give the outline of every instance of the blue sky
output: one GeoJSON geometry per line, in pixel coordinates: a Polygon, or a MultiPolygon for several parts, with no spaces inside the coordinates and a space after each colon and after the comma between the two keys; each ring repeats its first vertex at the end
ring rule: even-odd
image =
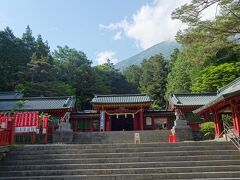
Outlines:
{"type": "Polygon", "coordinates": [[[31,28],[34,35],[41,34],[46,41],[47,39],[52,51],[59,45],[62,46],[67,45],[72,48],[83,51],[94,64],[100,64],[104,62],[106,58],[110,58],[115,63],[131,56],[161,41],[174,39],[174,36],[178,29],[184,27],[180,22],[172,21],[170,17],[172,10],[189,0],[160,0],[71,0],[0,0],[0,30],[3,30],[7,25],[11,28],[16,36],[21,36],[28,24],[31,28]]]}

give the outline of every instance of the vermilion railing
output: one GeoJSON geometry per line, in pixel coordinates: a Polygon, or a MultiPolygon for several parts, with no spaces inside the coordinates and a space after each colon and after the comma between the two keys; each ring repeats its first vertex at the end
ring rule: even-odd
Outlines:
{"type": "Polygon", "coordinates": [[[20,113],[15,113],[12,117],[10,113],[8,113],[0,114],[0,145],[6,145],[15,143],[20,144],[36,144],[47,143],[47,136],[48,116],[44,115],[41,119],[37,112],[22,112],[20,113]]]}

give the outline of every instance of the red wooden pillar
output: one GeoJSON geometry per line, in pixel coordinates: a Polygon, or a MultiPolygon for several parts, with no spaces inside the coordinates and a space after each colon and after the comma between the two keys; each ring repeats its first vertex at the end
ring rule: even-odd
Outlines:
{"type": "Polygon", "coordinates": [[[140,113],[140,119],[139,124],[140,122],[139,128],[140,126],[139,130],[143,130],[143,110],[141,108],[140,113]]]}
{"type": "Polygon", "coordinates": [[[220,119],[220,114],[218,114],[218,112],[214,110],[213,112],[214,116],[215,130],[215,138],[218,138],[222,135],[223,127],[222,123],[220,119]]]}
{"type": "Polygon", "coordinates": [[[110,115],[105,114],[105,131],[110,131],[110,122],[109,124],[110,120],[110,115]]]}
{"type": "Polygon", "coordinates": [[[137,114],[134,114],[133,124],[134,130],[135,131],[139,130],[138,129],[138,123],[137,118],[137,114]]]}
{"type": "Polygon", "coordinates": [[[232,116],[233,122],[233,126],[234,130],[233,130],[235,135],[239,136],[240,130],[240,122],[239,109],[239,105],[235,102],[237,101],[231,101],[232,116]]]}
{"type": "Polygon", "coordinates": [[[112,119],[110,114],[109,117],[109,131],[112,131],[112,119]]]}
{"type": "Polygon", "coordinates": [[[207,121],[211,120],[210,119],[210,116],[208,112],[204,113],[203,117],[204,115],[204,120],[207,121]]]}
{"type": "Polygon", "coordinates": [[[14,144],[14,140],[15,126],[15,119],[14,119],[10,122],[8,123],[11,123],[9,127],[10,127],[10,131],[9,144],[14,144]]]}

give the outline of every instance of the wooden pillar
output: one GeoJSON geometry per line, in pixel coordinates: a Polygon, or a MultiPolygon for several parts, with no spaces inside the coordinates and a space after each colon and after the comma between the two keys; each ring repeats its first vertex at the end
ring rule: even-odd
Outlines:
{"type": "Polygon", "coordinates": [[[93,129],[93,118],[91,116],[90,123],[90,130],[92,133],[93,129]]]}
{"type": "Polygon", "coordinates": [[[74,131],[77,132],[78,130],[78,120],[76,118],[73,123],[74,123],[74,131]]]}
{"type": "Polygon", "coordinates": [[[214,119],[215,127],[215,138],[218,138],[222,135],[223,127],[220,117],[220,115],[217,111],[213,110],[214,119]]]}
{"type": "Polygon", "coordinates": [[[140,113],[139,126],[139,130],[143,130],[143,110],[141,108],[140,113]]]}
{"type": "Polygon", "coordinates": [[[110,131],[110,115],[105,114],[105,129],[106,131],[110,131]]]}
{"type": "Polygon", "coordinates": [[[138,123],[137,118],[137,114],[134,114],[133,125],[134,131],[138,130],[138,123]]]}
{"type": "Polygon", "coordinates": [[[109,118],[109,131],[112,131],[112,119],[110,115],[109,118]]]}
{"type": "Polygon", "coordinates": [[[210,115],[207,111],[206,113],[204,113],[203,117],[204,115],[204,119],[205,121],[209,121],[210,119],[210,115]]]}
{"type": "Polygon", "coordinates": [[[239,136],[240,130],[240,122],[239,109],[239,105],[235,102],[237,101],[232,100],[231,103],[232,116],[233,122],[233,131],[235,135],[239,136]]]}
{"type": "Polygon", "coordinates": [[[15,119],[14,119],[10,122],[8,123],[12,123],[10,125],[10,132],[9,136],[10,136],[9,140],[9,144],[14,144],[14,140],[15,126],[15,119]]]}

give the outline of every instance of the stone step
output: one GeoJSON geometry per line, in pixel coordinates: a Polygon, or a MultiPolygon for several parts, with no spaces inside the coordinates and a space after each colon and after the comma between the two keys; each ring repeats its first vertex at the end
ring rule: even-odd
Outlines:
{"type": "Polygon", "coordinates": [[[142,162],[158,162],[179,161],[204,161],[225,160],[239,160],[240,162],[240,155],[239,153],[235,155],[205,155],[197,156],[199,155],[191,156],[168,156],[158,157],[160,156],[154,157],[138,157],[118,158],[120,157],[114,158],[84,158],[78,159],[80,158],[63,159],[64,158],[58,159],[39,159],[41,160],[32,159],[14,160],[16,159],[10,160],[6,160],[0,163],[3,165],[28,165],[37,164],[41,165],[48,164],[86,164],[91,163],[89,164],[100,163],[121,163],[142,162]]]}
{"type": "Polygon", "coordinates": [[[233,145],[229,142],[224,142],[206,141],[202,141],[204,142],[198,141],[200,142],[187,142],[167,143],[147,143],[135,144],[131,143],[111,144],[66,144],[57,144],[37,145],[28,145],[20,146],[16,148],[12,148],[12,150],[22,151],[31,150],[38,150],[36,151],[42,150],[65,149],[75,149],[73,148],[80,149],[97,149],[102,148],[100,149],[119,148],[130,148],[149,147],[177,147],[200,146],[218,146],[233,145]]]}
{"type": "Polygon", "coordinates": [[[84,149],[73,147],[73,149],[56,149],[58,148],[47,150],[45,149],[37,151],[30,150],[26,148],[24,151],[13,150],[8,154],[13,155],[22,155],[51,154],[70,154],[89,153],[110,153],[129,152],[148,152],[167,151],[185,151],[210,150],[220,150],[218,149],[225,150],[235,150],[235,148],[233,145],[229,144],[230,145],[220,146],[187,146],[167,147],[141,147],[136,148],[136,147],[125,148],[121,147],[122,148],[116,148],[116,147],[105,149],[107,148],[93,149],[84,149]]]}
{"type": "Polygon", "coordinates": [[[45,154],[35,155],[7,156],[6,160],[7,159],[23,160],[32,159],[53,159],[80,158],[118,158],[120,157],[124,158],[135,157],[153,157],[172,156],[180,156],[199,155],[210,155],[208,154],[222,155],[226,154],[233,155],[238,155],[239,153],[238,151],[234,150],[204,150],[198,151],[200,150],[196,151],[169,151],[149,152],[145,152],[117,153],[95,153],[75,154],[45,154]]]}
{"type": "Polygon", "coordinates": [[[81,133],[83,132],[74,133],[73,139],[73,143],[88,144],[99,144],[103,143],[107,144],[116,143],[122,142],[120,143],[133,143],[134,135],[135,133],[139,133],[141,141],[141,142],[145,143],[146,142],[167,142],[168,140],[168,134],[170,134],[170,130],[149,130],[147,131],[120,131],[100,132],[87,132],[81,133]]]}
{"type": "Polygon", "coordinates": [[[0,177],[0,179],[9,180],[16,180],[20,179],[23,180],[52,180],[81,180],[150,180],[169,179],[173,180],[180,179],[196,179],[201,180],[199,179],[218,180],[230,180],[239,179],[240,171],[230,171],[226,172],[217,172],[219,173],[213,172],[209,172],[205,173],[205,172],[198,173],[194,172],[186,173],[174,173],[168,174],[164,173],[146,174],[130,174],[132,175],[127,174],[107,175],[91,175],[87,176],[85,175],[81,175],[61,176],[62,177],[56,176],[38,176],[18,177],[0,177]]]}
{"type": "Polygon", "coordinates": [[[149,168],[154,167],[152,168],[161,167],[184,167],[205,166],[216,166],[220,165],[221,166],[226,165],[224,166],[235,165],[240,165],[240,160],[217,160],[211,161],[207,160],[209,161],[180,161],[154,162],[140,162],[120,163],[107,163],[87,164],[43,164],[41,165],[32,163],[31,165],[26,165],[18,166],[14,165],[10,166],[0,166],[0,172],[3,171],[20,171],[39,170],[58,170],[89,169],[110,169],[131,168],[149,168]]]}
{"type": "Polygon", "coordinates": [[[20,171],[1,171],[0,173],[0,177],[9,177],[30,176],[54,176],[59,175],[57,176],[68,175],[97,175],[128,174],[146,174],[165,173],[169,174],[173,173],[177,173],[206,172],[216,172],[216,173],[220,172],[233,171],[240,172],[240,165],[230,165],[226,166],[206,166],[184,167],[162,167],[152,168],[154,167],[148,168],[135,168],[107,169],[84,169],[64,170],[65,171],[59,170],[47,170],[49,171],[42,170],[20,171]]]}

